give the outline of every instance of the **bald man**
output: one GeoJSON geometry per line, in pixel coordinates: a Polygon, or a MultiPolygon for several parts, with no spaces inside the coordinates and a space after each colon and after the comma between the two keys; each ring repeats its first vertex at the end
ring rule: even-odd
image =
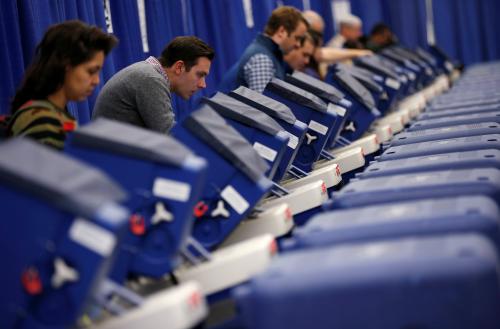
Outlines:
{"type": "Polygon", "coordinates": [[[337,48],[346,48],[346,44],[351,46],[348,48],[363,48],[359,40],[362,35],[362,22],[360,18],[354,15],[348,14],[340,19],[339,24],[339,30],[338,34],[331,39],[326,46],[337,48]]]}
{"type": "Polygon", "coordinates": [[[307,10],[302,13],[303,17],[307,20],[310,25],[310,29],[322,34],[324,33],[324,29],[325,25],[323,18],[316,12],[311,10],[307,10]]]}
{"type": "Polygon", "coordinates": [[[310,69],[308,73],[312,71],[315,72],[314,76],[320,77],[324,77],[328,65],[339,62],[344,62],[357,57],[370,55],[374,54],[370,50],[360,49],[347,49],[331,47],[322,47],[322,37],[324,30],[324,26],[325,26],[323,18],[316,12],[310,10],[303,12],[303,16],[309,24],[311,30],[315,31],[320,39],[318,45],[315,49],[313,58],[312,58],[308,67],[310,69]]]}

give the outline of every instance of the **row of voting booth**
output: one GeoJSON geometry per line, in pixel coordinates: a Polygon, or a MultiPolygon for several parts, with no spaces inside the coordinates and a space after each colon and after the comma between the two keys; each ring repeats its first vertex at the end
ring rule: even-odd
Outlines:
{"type": "Polygon", "coordinates": [[[397,45],[375,56],[356,59],[353,65],[332,65],[324,82],[298,72],[270,81],[262,94],[243,87],[206,98],[167,136],[103,118],[81,127],[69,136],[61,153],[22,138],[0,142],[0,194],[4,216],[1,222],[0,241],[4,251],[4,266],[0,274],[3,289],[0,298],[0,328],[50,329],[71,327],[108,329],[123,328],[304,328],[469,328],[500,328],[500,211],[500,63],[471,66],[460,76],[451,60],[437,48],[412,50],[397,45]]]}

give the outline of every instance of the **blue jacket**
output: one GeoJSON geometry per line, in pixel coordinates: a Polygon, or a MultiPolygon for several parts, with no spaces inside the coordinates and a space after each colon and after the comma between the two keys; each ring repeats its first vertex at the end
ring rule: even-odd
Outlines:
{"type": "Polygon", "coordinates": [[[238,62],[236,62],[224,76],[221,83],[217,89],[223,92],[227,92],[235,89],[242,85],[247,86],[244,76],[244,67],[251,57],[257,54],[263,54],[269,57],[273,62],[275,70],[275,77],[282,79],[285,79],[285,71],[282,51],[276,43],[271,39],[263,34],[259,34],[254,40],[246,49],[238,62]]]}

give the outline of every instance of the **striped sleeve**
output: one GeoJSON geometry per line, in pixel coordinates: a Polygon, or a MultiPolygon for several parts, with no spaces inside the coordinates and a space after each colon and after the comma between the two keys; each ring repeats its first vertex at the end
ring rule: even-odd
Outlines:
{"type": "Polygon", "coordinates": [[[43,108],[31,108],[15,114],[14,120],[11,125],[10,132],[12,136],[24,136],[35,140],[43,144],[59,149],[63,148],[66,136],[65,127],[66,121],[74,125],[77,123],[71,118],[67,117],[63,114],[43,108]]]}

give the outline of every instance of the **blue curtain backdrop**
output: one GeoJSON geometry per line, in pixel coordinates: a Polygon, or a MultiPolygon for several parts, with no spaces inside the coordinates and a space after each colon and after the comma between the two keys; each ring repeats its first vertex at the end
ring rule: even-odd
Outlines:
{"type": "MultiPolygon", "coordinates": [[[[500,23],[498,19],[498,13],[500,13],[500,0],[433,0],[433,11],[436,39],[437,44],[453,57],[461,61],[465,64],[494,60],[500,58],[500,44],[499,40],[500,23]]],[[[402,43],[411,47],[427,45],[425,24],[426,20],[425,0],[350,0],[352,12],[360,17],[364,23],[364,32],[368,33],[373,25],[380,21],[384,22],[392,28],[402,43]]]]}
{"type": "MultiPolygon", "coordinates": [[[[142,46],[137,0],[109,0],[114,33],[121,41],[107,59],[102,74],[101,85],[118,70],[136,61],[142,60],[150,55],[158,56],[172,38],[179,35],[198,35],[216,49],[216,58],[212,65],[211,73],[207,79],[208,87],[188,102],[175,97],[174,101],[177,117],[180,121],[189,110],[193,109],[201,97],[213,94],[220,79],[231,65],[237,60],[245,48],[263,28],[271,11],[279,4],[293,5],[302,10],[305,3],[324,17],[326,24],[325,39],[333,37],[334,25],[332,14],[332,0],[250,0],[252,14],[250,22],[245,15],[243,0],[145,0],[146,27],[149,51],[145,52],[142,46]]],[[[0,84],[0,114],[9,113],[9,102],[20,82],[25,68],[31,61],[35,47],[49,25],[69,19],[77,19],[106,28],[104,13],[104,0],[2,0],[0,4],[0,31],[2,46],[0,52],[0,63],[3,74],[0,84]]],[[[498,41],[500,0],[434,0],[434,16],[437,43],[453,57],[467,64],[500,58],[500,45],[498,41]]],[[[350,0],[352,12],[363,19],[365,33],[377,22],[384,21],[393,29],[403,43],[411,47],[426,45],[425,18],[425,0],[350,0]]],[[[97,91],[87,101],[70,105],[70,110],[82,124],[89,122],[97,91]]]]}
{"type": "Polygon", "coordinates": [[[437,44],[453,57],[459,59],[465,64],[469,64],[482,61],[488,61],[500,58],[500,38],[499,34],[500,28],[500,23],[498,17],[500,10],[500,2],[496,0],[478,0],[474,1],[462,0],[440,0],[434,2],[433,12],[435,20],[437,44]]]}
{"type": "Polygon", "coordinates": [[[383,22],[390,26],[402,43],[410,47],[423,46],[424,48],[427,44],[426,35],[426,23],[425,0],[351,0],[351,9],[353,13],[361,18],[363,22],[363,30],[365,34],[369,33],[374,24],[379,22],[383,22]]]}
{"type": "MultiPolygon", "coordinates": [[[[70,19],[79,19],[105,28],[103,9],[103,4],[101,0],[82,1],[78,0],[24,0],[16,1],[10,0],[0,2],[0,9],[2,41],[7,43],[2,48],[0,64],[4,69],[8,76],[4,76],[0,87],[1,95],[0,113],[9,113],[9,103],[21,81],[24,68],[31,62],[36,45],[41,39],[46,29],[52,24],[70,19]]],[[[69,104],[69,110],[78,120],[82,124],[89,121],[92,106],[99,88],[87,101],[69,104]]],[[[107,59],[103,71],[103,80],[109,79],[115,71],[112,59],[107,59]]]]}
{"type": "Polygon", "coordinates": [[[16,2],[12,1],[2,1],[0,4],[0,64],[3,73],[0,82],[0,115],[5,114],[9,112],[9,102],[21,80],[25,65],[24,64],[23,46],[21,36],[18,13],[17,9],[16,2]]]}

